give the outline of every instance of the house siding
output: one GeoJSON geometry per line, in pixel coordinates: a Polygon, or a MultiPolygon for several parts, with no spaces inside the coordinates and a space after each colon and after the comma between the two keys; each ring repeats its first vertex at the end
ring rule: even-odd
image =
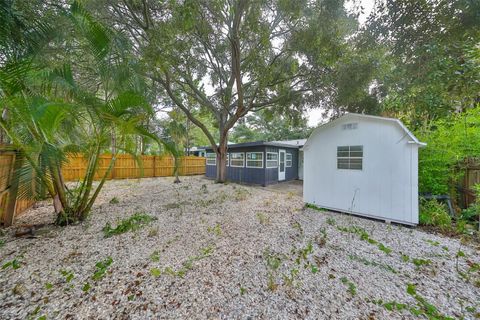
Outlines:
{"type": "MultiPolygon", "coordinates": [[[[257,146],[253,147],[247,147],[233,148],[228,150],[228,153],[234,153],[241,152],[245,153],[250,152],[264,152],[263,161],[263,168],[246,168],[246,154],[245,157],[245,168],[227,166],[227,180],[241,183],[262,185],[265,186],[271,184],[278,183],[278,168],[266,168],[266,152],[273,152],[278,153],[280,149],[286,150],[286,152],[292,154],[292,167],[286,167],[285,177],[285,181],[293,180],[298,178],[298,149],[285,147],[261,146],[257,146]]],[[[214,179],[216,176],[216,166],[206,165],[206,177],[214,179]]],[[[207,152],[213,152],[212,149],[208,149],[207,152]]]]}

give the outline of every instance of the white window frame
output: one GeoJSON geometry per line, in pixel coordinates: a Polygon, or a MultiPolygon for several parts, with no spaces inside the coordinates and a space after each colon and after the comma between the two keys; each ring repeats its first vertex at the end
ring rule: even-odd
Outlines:
{"type": "Polygon", "coordinates": [[[227,153],[226,156],[226,165],[228,168],[229,164],[229,153],[227,153]]]}
{"type": "Polygon", "coordinates": [[[288,153],[287,151],[285,158],[285,165],[287,168],[292,167],[293,161],[293,157],[292,153],[288,153]]]}
{"type": "Polygon", "coordinates": [[[245,153],[243,152],[231,152],[230,155],[231,153],[230,163],[230,167],[238,167],[242,168],[245,167],[245,153]],[[237,155],[235,154],[241,154],[242,156],[242,165],[233,165],[232,162],[234,160],[240,160],[238,159],[233,159],[233,155],[237,155]]]}
{"type": "Polygon", "coordinates": [[[216,153],[211,153],[207,152],[205,155],[206,159],[206,165],[211,166],[216,166],[216,153]],[[212,158],[208,156],[213,154],[215,156],[212,158]],[[213,158],[213,164],[208,162],[210,161],[209,160],[211,161],[213,158]]]}
{"type": "Polygon", "coordinates": [[[247,152],[246,155],[246,167],[249,168],[263,169],[264,167],[264,153],[262,152],[256,151],[258,152],[247,152]],[[255,159],[250,159],[249,161],[248,156],[251,154],[261,154],[261,160],[255,159]],[[248,163],[250,161],[257,162],[261,162],[261,166],[249,166],[248,163]]]}
{"type": "Polygon", "coordinates": [[[266,158],[265,162],[266,168],[278,168],[279,156],[277,152],[266,152],[266,158]],[[268,155],[271,154],[272,154],[276,156],[276,159],[274,160],[268,160],[268,155]],[[276,162],[275,166],[269,166],[268,163],[270,161],[274,161],[276,162]]]}
{"type": "Polygon", "coordinates": [[[363,171],[363,164],[364,146],[362,145],[349,145],[347,146],[337,146],[337,162],[336,167],[337,165],[337,170],[350,170],[363,171]],[[352,157],[351,152],[360,152],[358,151],[351,151],[352,146],[353,147],[361,147],[361,151],[362,155],[360,156],[353,156],[352,157]],[[361,163],[361,168],[351,168],[351,165],[350,160],[359,160],[357,159],[361,160],[360,165],[361,163]],[[348,156],[338,156],[338,149],[341,148],[347,148],[348,146],[348,156]],[[338,160],[341,160],[340,159],[344,160],[348,160],[348,168],[339,168],[339,165],[338,160]]]}

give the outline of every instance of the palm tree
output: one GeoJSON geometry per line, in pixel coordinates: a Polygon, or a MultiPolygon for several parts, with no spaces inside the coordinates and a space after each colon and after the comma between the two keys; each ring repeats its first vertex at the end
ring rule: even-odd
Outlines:
{"type": "MultiPolygon", "coordinates": [[[[0,67],[0,103],[8,113],[8,117],[0,119],[0,125],[26,161],[17,178],[28,177],[44,188],[53,200],[58,224],[63,225],[85,219],[99,194],[115,163],[118,152],[133,153],[130,142],[136,140],[138,136],[147,136],[161,144],[161,140],[141,126],[147,117],[152,117],[153,111],[142,93],[141,79],[136,78],[131,69],[132,64],[125,55],[124,47],[118,50],[124,41],[121,36],[97,22],[79,3],[74,2],[67,13],[74,36],[73,40],[63,38],[64,42],[73,41],[77,51],[68,52],[75,58],[82,57],[86,63],[80,65],[67,60],[61,65],[52,67],[44,62],[43,51],[54,29],[46,23],[39,28],[24,26],[37,36],[33,37],[38,45],[30,45],[31,39],[25,39],[18,43],[8,43],[9,38],[0,36],[0,40],[15,48],[30,47],[24,50],[11,50],[23,53],[5,57],[5,62],[0,67]],[[82,153],[88,163],[84,177],[76,188],[70,189],[64,183],[61,168],[71,153],[82,153]],[[100,155],[109,150],[114,150],[107,169],[100,178],[98,184],[94,186],[95,175],[98,171],[100,155]]],[[[11,9],[10,14],[15,15],[15,11],[11,9]]]]}

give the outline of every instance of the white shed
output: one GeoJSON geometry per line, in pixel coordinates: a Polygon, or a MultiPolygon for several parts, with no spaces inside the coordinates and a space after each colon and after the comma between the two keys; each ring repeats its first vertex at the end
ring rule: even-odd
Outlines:
{"type": "Polygon", "coordinates": [[[349,113],[314,130],[304,146],[304,202],[323,208],[412,225],[418,224],[418,148],[427,145],[421,142],[397,119],[349,113]]]}

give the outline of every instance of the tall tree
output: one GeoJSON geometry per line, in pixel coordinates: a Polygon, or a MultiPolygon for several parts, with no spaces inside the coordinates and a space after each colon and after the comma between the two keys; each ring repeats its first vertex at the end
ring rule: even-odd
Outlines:
{"type": "Polygon", "coordinates": [[[109,1],[109,11],[104,15],[114,26],[130,33],[131,38],[137,42],[135,47],[144,58],[146,76],[162,88],[168,100],[184,112],[191,122],[203,131],[217,155],[217,181],[224,182],[226,177],[226,154],[229,132],[240,119],[249,113],[268,108],[301,108],[306,104],[319,104],[320,99],[331,95],[333,91],[332,80],[337,62],[347,45],[347,38],[355,28],[355,19],[346,13],[343,1],[332,0],[300,1],[263,1],[231,0],[167,2],[126,0],[115,2],[109,1]],[[215,120],[219,139],[196,115],[200,110],[211,114],[215,120]]]}
{"type": "Polygon", "coordinates": [[[379,78],[378,84],[386,91],[385,99],[382,101],[384,112],[403,118],[415,127],[421,126],[424,122],[447,117],[455,112],[461,112],[473,107],[480,102],[480,47],[480,2],[476,0],[454,0],[450,1],[434,0],[384,0],[379,2],[369,19],[363,34],[364,45],[368,47],[382,45],[385,49],[385,60],[389,66],[379,78]]]}

